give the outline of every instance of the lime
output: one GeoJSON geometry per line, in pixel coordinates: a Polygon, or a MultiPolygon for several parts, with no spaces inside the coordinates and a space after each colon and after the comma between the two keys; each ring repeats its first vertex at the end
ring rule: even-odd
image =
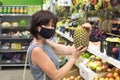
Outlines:
{"type": "Polygon", "coordinates": [[[77,27],[78,26],[78,22],[73,22],[72,25],[73,27],[77,27]]]}

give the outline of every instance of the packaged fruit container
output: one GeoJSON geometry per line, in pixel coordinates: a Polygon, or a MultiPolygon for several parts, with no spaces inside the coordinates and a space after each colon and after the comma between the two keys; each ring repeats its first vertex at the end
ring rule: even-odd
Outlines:
{"type": "Polygon", "coordinates": [[[106,48],[106,54],[111,57],[115,59],[118,59],[120,47],[120,39],[118,38],[107,38],[106,41],[106,45],[107,43],[106,48]]]}
{"type": "Polygon", "coordinates": [[[106,74],[101,77],[96,76],[94,79],[95,80],[120,80],[120,69],[115,67],[113,69],[109,70],[108,70],[107,74],[106,74]]]}
{"type": "Polygon", "coordinates": [[[81,76],[86,80],[94,80],[94,77],[97,76],[101,77],[102,76],[106,74],[106,72],[101,72],[97,73],[88,68],[87,67],[87,66],[81,63],[79,66],[79,71],[81,76]]]}
{"type": "Polygon", "coordinates": [[[22,48],[22,47],[21,43],[12,43],[11,45],[11,49],[21,50],[22,48]]]}

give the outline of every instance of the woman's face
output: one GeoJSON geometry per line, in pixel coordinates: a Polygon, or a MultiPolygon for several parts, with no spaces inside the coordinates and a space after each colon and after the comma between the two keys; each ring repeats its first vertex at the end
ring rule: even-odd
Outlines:
{"type": "Polygon", "coordinates": [[[52,21],[50,21],[47,25],[43,25],[39,27],[38,26],[38,31],[39,35],[46,39],[47,39],[51,38],[54,34],[55,32],[55,28],[52,21]]]}
{"type": "Polygon", "coordinates": [[[42,25],[42,27],[49,28],[50,29],[54,29],[54,25],[52,20],[51,19],[47,25],[42,25]]]}
{"type": "Polygon", "coordinates": [[[43,27],[49,29],[55,29],[54,25],[52,20],[50,20],[50,21],[47,25],[43,25],[40,27],[38,27],[38,32],[40,32],[42,26],[43,27]]]}

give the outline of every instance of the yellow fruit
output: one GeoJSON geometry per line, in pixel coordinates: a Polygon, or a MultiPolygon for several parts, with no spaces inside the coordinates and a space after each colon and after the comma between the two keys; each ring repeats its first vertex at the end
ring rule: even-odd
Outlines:
{"type": "Polygon", "coordinates": [[[74,80],[76,78],[74,76],[70,76],[70,80],[74,80]]]}
{"type": "Polygon", "coordinates": [[[78,26],[78,27],[74,29],[74,34],[73,38],[75,47],[77,48],[81,45],[84,47],[88,47],[89,43],[89,37],[88,33],[86,29],[81,27],[82,26],[78,26]]]}

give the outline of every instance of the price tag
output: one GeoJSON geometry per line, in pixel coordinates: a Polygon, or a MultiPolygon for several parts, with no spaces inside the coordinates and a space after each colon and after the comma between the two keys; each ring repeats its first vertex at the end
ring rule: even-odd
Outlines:
{"type": "Polygon", "coordinates": [[[58,6],[70,6],[71,4],[71,0],[58,0],[58,4],[57,2],[58,6]]]}

